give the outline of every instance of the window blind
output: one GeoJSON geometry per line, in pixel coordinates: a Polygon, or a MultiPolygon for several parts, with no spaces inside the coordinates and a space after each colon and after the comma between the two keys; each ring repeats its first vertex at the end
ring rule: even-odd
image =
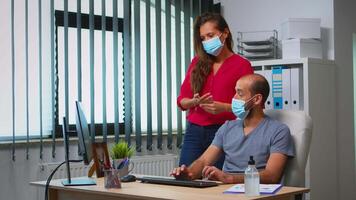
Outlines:
{"type": "Polygon", "coordinates": [[[26,139],[26,158],[29,159],[29,144],[33,138],[39,138],[40,158],[43,159],[43,139],[48,138],[52,140],[52,158],[56,155],[56,137],[61,135],[58,128],[61,124],[58,119],[64,116],[72,126],[74,121],[74,100],[83,101],[87,118],[90,123],[91,142],[98,140],[107,141],[108,135],[114,135],[116,142],[120,140],[120,134],[125,134],[124,139],[130,144],[131,136],[135,136],[136,151],[168,148],[173,149],[173,134],[177,134],[177,147],[181,147],[183,128],[185,124],[185,117],[176,105],[176,98],[188,66],[193,56],[192,26],[194,18],[201,13],[213,10],[213,1],[175,0],[104,0],[100,1],[88,0],[84,1],[52,0],[47,4],[39,0],[35,9],[28,4],[28,0],[21,2],[12,0],[8,2],[11,9],[9,20],[10,35],[0,38],[3,41],[8,40],[11,51],[8,61],[1,61],[3,66],[8,66],[10,76],[0,83],[10,83],[9,88],[2,88],[5,99],[1,104],[4,109],[1,119],[12,116],[4,122],[12,121],[6,126],[1,126],[0,139],[12,141],[12,159],[15,160],[16,151],[15,144],[19,139],[26,139]],[[18,20],[25,19],[24,28],[17,26],[18,20]],[[18,42],[21,36],[24,41],[24,48],[18,42]],[[33,14],[30,10],[35,10],[37,19],[33,20],[33,14]],[[144,137],[146,141],[146,147],[142,147],[144,137]],[[167,133],[167,143],[162,139],[167,133]],[[31,33],[37,29],[37,34],[31,33]],[[20,75],[26,78],[21,80],[20,75]],[[36,74],[31,73],[34,69],[36,74]]]}

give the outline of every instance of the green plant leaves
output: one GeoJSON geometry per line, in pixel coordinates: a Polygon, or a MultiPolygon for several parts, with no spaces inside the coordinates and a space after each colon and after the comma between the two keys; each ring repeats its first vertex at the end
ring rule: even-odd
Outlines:
{"type": "Polygon", "coordinates": [[[128,143],[124,141],[121,141],[117,143],[111,148],[110,154],[113,160],[114,159],[129,158],[133,155],[134,151],[134,149],[128,146],[128,143]]]}

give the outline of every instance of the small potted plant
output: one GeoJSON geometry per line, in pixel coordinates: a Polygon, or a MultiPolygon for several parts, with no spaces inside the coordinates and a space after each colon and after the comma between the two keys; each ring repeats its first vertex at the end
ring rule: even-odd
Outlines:
{"type": "Polygon", "coordinates": [[[127,175],[133,168],[133,163],[129,161],[131,157],[134,153],[134,149],[131,147],[129,147],[128,143],[124,141],[120,141],[112,146],[110,153],[110,155],[113,161],[113,167],[118,170],[119,170],[120,177],[127,175]],[[129,171],[129,167],[130,163],[132,166],[130,170],[129,171]]]}

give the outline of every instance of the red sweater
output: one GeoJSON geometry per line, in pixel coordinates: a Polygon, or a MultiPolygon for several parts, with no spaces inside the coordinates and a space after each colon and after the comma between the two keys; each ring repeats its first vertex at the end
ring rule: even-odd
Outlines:
{"type": "MultiPolygon", "coordinates": [[[[231,103],[232,99],[235,94],[235,86],[238,79],[243,76],[247,74],[253,74],[253,70],[249,61],[236,54],[234,54],[226,59],[215,74],[212,69],[208,76],[201,92],[200,91],[200,96],[210,92],[212,96],[214,101],[217,101],[225,103],[231,103]]],[[[191,108],[187,116],[187,120],[192,123],[202,126],[222,124],[227,120],[233,120],[237,117],[231,112],[224,112],[217,114],[212,114],[208,113],[198,106],[197,107],[191,108]]],[[[198,60],[198,57],[194,57],[190,65],[183,83],[181,86],[180,93],[177,99],[177,103],[180,108],[184,110],[180,103],[183,98],[193,98],[193,92],[190,85],[190,77],[191,73],[195,66],[198,60]]]]}

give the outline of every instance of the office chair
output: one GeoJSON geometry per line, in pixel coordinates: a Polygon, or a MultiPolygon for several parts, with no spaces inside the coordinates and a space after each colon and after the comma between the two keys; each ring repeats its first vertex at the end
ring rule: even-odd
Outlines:
{"type": "Polygon", "coordinates": [[[312,132],[312,119],[302,111],[290,110],[265,110],[265,114],[285,124],[289,127],[294,142],[295,148],[295,156],[293,159],[289,159],[283,175],[282,182],[285,186],[305,187],[305,169],[310,147],[312,132]]]}

